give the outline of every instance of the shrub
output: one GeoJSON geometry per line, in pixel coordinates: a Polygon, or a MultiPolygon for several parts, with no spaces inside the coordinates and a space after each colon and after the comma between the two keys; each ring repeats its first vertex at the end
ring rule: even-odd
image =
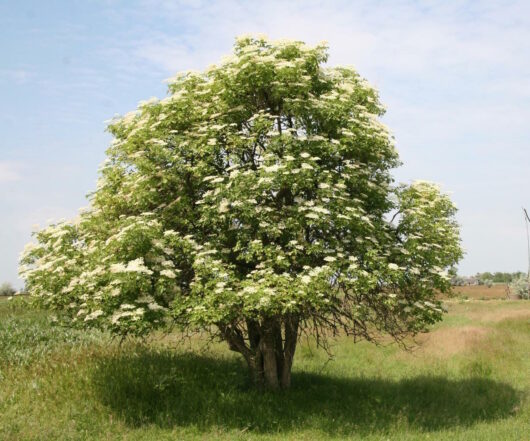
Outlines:
{"type": "Polygon", "coordinates": [[[519,295],[523,299],[530,299],[530,279],[526,276],[521,276],[509,284],[510,292],[515,295],[519,295]]]}

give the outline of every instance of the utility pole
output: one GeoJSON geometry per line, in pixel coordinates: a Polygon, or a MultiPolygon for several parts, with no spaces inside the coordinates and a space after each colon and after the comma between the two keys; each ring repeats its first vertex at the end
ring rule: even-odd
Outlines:
{"type": "Polygon", "coordinates": [[[530,236],[528,232],[528,225],[530,222],[530,218],[528,215],[528,211],[527,213],[526,208],[523,207],[524,218],[524,222],[526,227],[526,244],[528,248],[528,271],[527,275],[529,280],[530,280],[530,236]]]}

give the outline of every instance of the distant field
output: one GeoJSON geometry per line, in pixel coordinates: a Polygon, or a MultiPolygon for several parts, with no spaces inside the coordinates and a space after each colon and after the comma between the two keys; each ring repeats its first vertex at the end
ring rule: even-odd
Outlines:
{"type": "MultiPolygon", "coordinates": [[[[530,301],[491,300],[487,301],[454,298],[447,301],[448,315],[431,332],[418,338],[419,345],[413,352],[405,352],[395,346],[376,347],[364,343],[355,345],[343,337],[336,342],[332,361],[311,342],[303,341],[296,356],[292,390],[278,394],[259,393],[249,388],[241,360],[221,344],[206,344],[193,340],[176,349],[176,335],[154,337],[146,346],[129,341],[121,345],[104,334],[75,331],[51,326],[47,312],[28,308],[25,298],[0,302],[0,441],[37,440],[365,440],[529,440],[530,429],[530,301]]],[[[494,288],[466,287],[475,290],[500,290],[494,288]]]]}
{"type": "Polygon", "coordinates": [[[507,285],[503,284],[495,285],[489,287],[483,285],[454,287],[453,289],[455,294],[462,296],[466,296],[471,299],[497,299],[506,298],[507,294],[507,285]]]}

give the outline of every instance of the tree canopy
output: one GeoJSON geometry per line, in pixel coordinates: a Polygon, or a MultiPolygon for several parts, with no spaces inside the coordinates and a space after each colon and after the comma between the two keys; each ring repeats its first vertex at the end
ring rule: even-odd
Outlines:
{"type": "Polygon", "coordinates": [[[185,72],[169,80],[168,97],[141,102],[137,110],[111,121],[107,129],[114,137],[101,168],[97,189],[89,195],[90,205],[74,220],[53,224],[35,234],[36,240],[23,252],[21,271],[29,292],[73,326],[104,328],[120,335],[141,335],[170,323],[184,329],[202,329],[216,334],[244,357],[257,384],[273,388],[288,387],[297,338],[303,332],[313,333],[319,340],[340,331],[359,339],[376,341],[385,333],[399,341],[441,319],[442,309],[434,294],[450,288],[446,270],[462,257],[454,204],[437,186],[426,182],[395,186],[390,171],[400,164],[392,135],[379,119],[385,113],[377,92],[351,67],[327,67],[327,45],[309,46],[299,41],[270,41],[263,37],[238,37],[232,55],[203,72],[185,72]]]}

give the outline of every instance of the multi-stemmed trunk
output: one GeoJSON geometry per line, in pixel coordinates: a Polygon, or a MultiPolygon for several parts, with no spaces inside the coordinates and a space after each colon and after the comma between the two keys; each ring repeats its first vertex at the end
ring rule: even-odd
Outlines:
{"type": "Polygon", "coordinates": [[[284,316],[255,320],[249,319],[245,321],[246,329],[242,330],[235,326],[220,326],[223,337],[229,344],[230,349],[241,353],[246,360],[253,383],[258,387],[273,390],[289,388],[291,383],[291,370],[297,342],[299,325],[299,319],[294,316],[284,316]]]}

